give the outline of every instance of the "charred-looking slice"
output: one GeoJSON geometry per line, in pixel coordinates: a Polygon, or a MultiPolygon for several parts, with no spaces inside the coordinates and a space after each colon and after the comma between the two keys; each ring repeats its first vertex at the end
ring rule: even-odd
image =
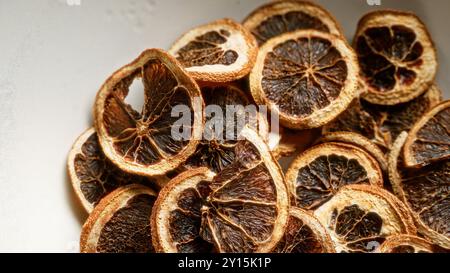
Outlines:
{"type": "Polygon", "coordinates": [[[416,229],[412,218],[404,204],[394,196],[382,188],[365,185],[349,185],[340,189],[338,193],[327,202],[317,209],[314,214],[321,223],[328,231],[336,247],[336,252],[372,252],[376,251],[386,238],[392,235],[403,234],[416,234],[416,229]]]}
{"type": "Polygon", "coordinates": [[[341,28],[332,15],[325,9],[313,3],[305,1],[289,0],[285,1],[274,1],[260,7],[255,10],[244,20],[243,25],[256,37],[257,41],[260,46],[270,39],[285,33],[297,30],[303,30],[310,29],[330,33],[336,35],[342,35],[341,28]]]}
{"type": "Polygon", "coordinates": [[[184,71],[176,60],[162,51],[155,49],[145,51],[133,62],[114,73],[103,85],[97,95],[94,109],[95,125],[101,146],[106,156],[116,165],[125,171],[141,175],[149,176],[163,174],[175,168],[184,161],[195,151],[198,141],[201,137],[203,124],[203,104],[199,88],[192,78],[184,71]],[[125,102],[131,83],[142,80],[145,95],[141,112],[137,111],[125,102]],[[176,110],[174,115],[172,110],[176,110]]]}
{"type": "Polygon", "coordinates": [[[185,67],[188,72],[197,80],[207,82],[230,82],[241,78],[247,75],[254,64],[256,58],[258,47],[255,39],[244,27],[230,19],[223,19],[208,24],[197,27],[189,31],[176,41],[172,46],[169,52],[179,60],[185,67]]]}
{"type": "Polygon", "coordinates": [[[448,159],[441,161],[419,169],[408,169],[403,167],[403,159],[401,151],[407,137],[407,133],[403,132],[396,140],[389,156],[389,174],[393,189],[396,195],[407,205],[415,219],[419,232],[436,244],[446,248],[450,248],[450,197],[449,193],[450,185],[450,160],[448,159]]]}
{"type": "Polygon", "coordinates": [[[355,100],[348,109],[335,120],[323,127],[322,133],[341,131],[348,131],[358,133],[368,138],[374,143],[384,150],[389,150],[393,142],[402,131],[409,131],[414,124],[419,119],[434,106],[441,102],[442,98],[442,94],[440,89],[436,85],[432,85],[427,92],[408,102],[391,106],[377,105],[364,101],[355,100]]]}
{"type": "Polygon", "coordinates": [[[410,235],[395,235],[387,238],[384,242],[380,247],[378,251],[381,253],[438,253],[445,252],[445,250],[422,238],[416,236],[410,235]]]}
{"type": "Polygon", "coordinates": [[[296,206],[301,208],[310,210],[315,209],[332,198],[341,187],[352,184],[369,184],[375,186],[382,187],[383,183],[383,176],[377,161],[361,149],[356,146],[342,143],[331,142],[314,146],[302,153],[293,161],[286,174],[286,182],[291,198],[291,203],[296,206]]]}
{"type": "Polygon", "coordinates": [[[272,39],[263,45],[259,52],[255,66],[250,75],[250,86],[252,95],[257,103],[267,106],[273,113],[278,114],[282,125],[293,129],[317,128],[329,122],[345,110],[353,99],[358,95],[358,76],[359,70],[356,57],[353,51],[341,37],[321,32],[308,30],[301,30],[281,35],[272,39]]]}
{"type": "Polygon", "coordinates": [[[289,219],[283,236],[276,246],[273,252],[278,253],[332,253],[336,251],[330,237],[326,230],[314,216],[308,212],[298,208],[292,207],[290,211],[289,219]]]}
{"type": "Polygon", "coordinates": [[[150,178],[129,174],[121,170],[107,159],[104,155],[98,142],[97,135],[94,128],[90,128],[79,137],[74,144],[69,154],[67,166],[72,185],[78,198],[85,209],[89,213],[93,210],[94,206],[106,195],[117,188],[129,184],[144,184],[150,186],[155,186],[158,188],[164,185],[167,180],[165,177],[154,177],[150,178]]]}
{"type": "Polygon", "coordinates": [[[360,20],[354,39],[354,47],[358,55],[361,71],[361,76],[368,92],[362,96],[370,102],[375,104],[392,105],[409,101],[424,93],[432,84],[436,74],[437,68],[436,52],[433,43],[425,26],[418,17],[411,13],[388,10],[370,12],[360,20]]]}
{"type": "Polygon", "coordinates": [[[283,235],[288,218],[288,197],[281,170],[278,164],[272,157],[264,141],[253,131],[247,128],[242,131],[242,138],[235,147],[235,157],[234,161],[218,173],[214,173],[206,168],[201,168],[187,171],[174,178],[159,194],[152,216],[152,236],[155,247],[158,252],[200,252],[213,250],[220,252],[270,252],[283,235]]]}
{"type": "Polygon", "coordinates": [[[419,167],[424,166],[430,163],[449,158],[450,156],[450,100],[442,103],[436,106],[422,117],[413,127],[410,132],[406,141],[404,151],[404,157],[405,165],[409,167],[419,167]]]}
{"type": "Polygon", "coordinates": [[[86,253],[142,253],[155,252],[151,240],[150,219],[151,213],[157,195],[153,190],[141,185],[131,184],[117,189],[109,194],[96,206],[83,226],[80,241],[80,251],[86,253]]]}

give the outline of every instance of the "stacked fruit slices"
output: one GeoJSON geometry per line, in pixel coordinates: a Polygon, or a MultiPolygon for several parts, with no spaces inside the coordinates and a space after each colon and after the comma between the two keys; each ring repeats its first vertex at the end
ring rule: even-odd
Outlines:
{"type": "Polygon", "coordinates": [[[156,49],[145,50],[137,59],[112,74],[98,91],[94,107],[94,126],[78,138],[69,154],[68,169],[74,190],[82,205],[90,215],[83,227],[80,242],[81,252],[270,252],[293,253],[354,252],[440,252],[450,248],[449,215],[450,103],[441,103],[441,93],[434,83],[437,65],[435,48],[425,25],[413,14],[394,11],[377,11],[364,16],[358,25],[352,48],[343,36],[341,27],[328,11],[312,2],[289,0],[271,2],[256,9],[240,24],[227,18],[194,28],[180,37],[167,52],[156,49]],[[244,106],[264,107],[279,117],[280,128],[266,115],[259,113],[254,117],[245,111],[237,111],[232,119],[222,120],[225,130],[208,130],[213,118],[206,110],[208,106],[217,106],[225,113],[227,106],[244,106]],[[143,92],[140,110],[129,103],[127,98],[131,92],[143,92]],[[289,165],[284,174],[279,162],[289,165]],[[180,126],[180,113],[188,117],[180,126]]]}

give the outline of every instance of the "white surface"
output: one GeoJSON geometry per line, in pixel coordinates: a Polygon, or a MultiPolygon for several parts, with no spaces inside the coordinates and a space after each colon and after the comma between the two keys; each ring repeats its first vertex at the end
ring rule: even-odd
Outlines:
{"type": "MultiPolygon", "coordinates": [[[[91,124],[91,107],[97,90],[105,79],[115,70],[135,58],[143,49],[153,47],[168,48],[172,41],[190,27],[220,18],[229,17],[240,20],[263,0],[141,0],[97,0],[81,0],[80,6],[70,6],[75,0],[38,0],[34,1],[18,0],[0,0],[0,136],[0,251],[77,251],[80,228],[86,216],[78,207],[67,179],[65,166],[67,153],[76,137],[91,124]]],[[[442,0],[425,1],[413,0],[382,0],[382,8],[393,7],[413,10],[419,14],[429,27],[439,50],[440,68],[438,82],[449,98],[450,79],[446,75],[449,66],[450,42],[447,24],[450,1],[442,0]]],[[[319,2],[331,10],[342,24],[348,37],[352,37],[359,16],[376,7],[369,7],[364,0],[323,0],[319,2]]]]}

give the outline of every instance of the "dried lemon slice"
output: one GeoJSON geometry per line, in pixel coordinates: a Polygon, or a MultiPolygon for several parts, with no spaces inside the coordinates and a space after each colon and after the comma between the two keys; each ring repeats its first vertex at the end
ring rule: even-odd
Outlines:
{"type": "Polygon", "coordinates": [[[336,247],[336,252],[373,252],[377,250],[387,237],[398,234],[415,234],[416,230],[412,219],[407,209],[400,200],[388,192],[380,188],[367,185],[348,185],[340,189],[331,199],[316,210],[314,214],[317,218],[328,231],[336,247]]]}
{"type": "Polygon", "coordinates": [[[331,199],[342,186],[353,184],[367,184],[382,187],[383,183],[383,175],[377,161],[361,149],[353,145],[331,142],[318,145],[311,148],[302,153],[293,161],[286,174],[286,183],[291,196],[291,203],[301,208],[308,209],[314,209],[331,199]]]}
{"type": "Polygon", "coordinates": [[[86,211],[90,213],[102,198],[115,189],[128,184],[143,184],[153,187],[161,187],[167,182],[167,178],[163,176],[149,178],[126,173],[110,162],[105,156],[102,151],[94,128],[90,128],[81,135],[79,137],[74,144],[69,154],[67,165],[70,178],[75,192],[79,200],[86,211]]]}
{"type": "Polygon", "coordinates": [[[345,110],[353,99],[358,96],[357,86],[359,70],[356,57],[353,51],[341,37],[317,31],[307,30],[301,30],[281,35],[272,39],[263,45],[259,51],[256,63],[250,75],[250,89],[255,100],[258,104],[265,105],[274,113],[279,115],[281,124],[289,128],[298,129],[317,128],[329,122],[345,110]]]}
{"type": "Polygon", "coordinates": [[[354,46],[358,56],[361,69],[361,76],[368,92],[362,96],[373,104],[392,105],[409,101],[424,93],[433,83],[437,69],[437,59],[435,47],[425,26],[416,15],[411,13],[389,10],[370,12],[360,20],[354,39],[354,46]]]}
{"type": "Polygon", "coordinates": [[[250,71],[255,61],[257,52],[257,45],[253,36],[244,28],[239,24],[230,19],[223,19],[211,23],[194,28],[185,34],[174,43],[169,51],[174,56],[186,67],[186,69],[196,80],[208,82],[230,82],[241,78],[247,75],[250,71]]]}
{"type": "Polygon", "coordinates": [[[436,106],[427,113],[414,125],[409,134],[404,147],[404,161],[406,166],[411,167],[417,167],[424,166],[432,162],[442,160],[450,157],[450,101],[446,101],[436,106]]]}
{"type": "Polygon", "coordinates": [[[342,34],[341,28],[333,16],[326,10],[320,6],[311,2],[291,0],[285,1],[275,1],[261,6],[252,12],[243,22],[244,27],[250,30],[252,34],[256,37],[257,41],[260,46],[272,38],[288,32],[299,30],[312,29],[338,35],[342,34]]]}
{"type": "Polygon", "coordinates": [[[445,250],[441,248],[422,238],[416,236],[410,235],[395,235],[387,238],[384,242],[380,247],[378,251],[381,253],[434,253],[445,252],[445,250]]]}
{"type": "Polygon", "coordinates": [[[292,207],[290,210],[289,220],[282,238],[278,243],[273,252],[280,253],[333,253],[335,249],[330,237],[326,230],[313,215],[306,211],[298,208],[292,207]]]}
{"type": "Polygon", "coordinates": [[[204,115],[200,89],[191,77],[184,71],[176,60],[161,50],[151,49],[143,52],[136,60],[120,69],[105,82],[97,94],[94,110],[95,126],[103,152],[113,163],[125,171],[145,176],[160,175],[174,169],[187,159],[195,150],[199,139],[201,139],[204,115]],[[124,101],[134,80],[142,80],[145,98],[141,112],[137,111],[124,101]],[[176,130],[176,135],[172,132],[181,117],[172,113],[173,108],[178,106],[185,113],[188,124],[179,124],[180,130],[176,130]]]}
{"type": "Polygon", "coordinates": [[[152,213],[152,238],[157,252],[203,252],[207,251],[230,252],[270,252],[282,236],[288,219],[289,201],[281,169],[270,153],[267,146],[257,133],[246,127],[242,132],[243,139],[235,146],[235,160],[218,173],[211,172],[208,168],[201,168],[187,171],[176,177],[163,188],[159,195],[152,213]]]}
{"type": "Polygon", "coordinates": [[[407,205],[415,219],[419,232],[434,243],[446,248],[450,248],[450,199],[448,191],[450,184],[450,159],[440,161],[419,169],[408,169],[403,167],[402,148],[408,135],[405,131],[396,140],[389,156],[389,174],[393,189],[397,196],[407,205]]]}
{"type": "Polygon", "coordinates": [[[109,194],[96,206],[83,226],[80,241],[80,252],[97,253],[155,252],[151,242],[150,219],[151,212],[157,195],[153,190],[141,185],[131,184],[117,189],[109,194]]]}

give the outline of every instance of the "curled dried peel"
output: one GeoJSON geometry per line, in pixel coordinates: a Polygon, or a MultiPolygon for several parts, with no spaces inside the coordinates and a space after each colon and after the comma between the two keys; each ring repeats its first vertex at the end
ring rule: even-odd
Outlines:
{"type": "Polygon", "coordinates": [[[329,33],[336,35],[342,35],[341,28],[332,15],[325,9],[311,2],[294,0],[296,1],[276,1],[260,6],[244,19],[243,24],[256,38],[260,46],[272,38],[288,32],[305,29],[312,29],[329,33]]]}
{"type": "Polygon", "coordinates": [[[409,167],[419,167],[424,166],[430,163],[449,158],[450,156],[450,101],[446,101],[436,106],[423,116],[412,128],[405,143],[404,156],[405,165],[409,167]]]}
{"type": "Polygon", "coordinates": [[[389,155],[389,175],[392,186],[395,193],[407,206],[411,211],[419,231],[422,234],[434,243],[446,248],[450,248],[450,235],[449,231],[450,215],[450,198],[448,193],[448,189],[450,184],[450,161],[447,159],[419,169],[408,169],[403,166],[402,148],[404,145],[408,134],[404,131],[397,139],[389,155]]]}
{"type": "Polygon", "coordinates": [[[292,207],[290,210],[290,214],[287,226],[283,236],[274,249],[273,252],[278,253],[332,253],[336,251],[329,235],[325,229],[315,217],[309,212],[298,208],[292,207]]]}
{"type": "Polygon", "coordinates": [[[349,185],[341,188],[337,194],[333,196],[330,200],[314,211],[314,214],[321,223],[328,231],[336,247],[336,252],[371,252],[376,251],[384,240],[391,235],[402,234],[415,234],[416,230],[413,220],[407,209],[400,200],[388,192],[380,188],[367,185],[349,185]]]}
{"type": "Polygon", "coordinates": [[[361,69],[361,76],[368,92],[362,96],[373,104],[392,105],[409,101],[424,93],[433,83],[437,69],[436,51],[427,29],[417,16],[411,13],[388,10],[370,12],[360,20],[354,39],[354,46],[358,56],[361,69]]]}
{"type": "Polygon", "coordinates": [[[357,90],[359,69],[357,63],[356,56],[353,51],[342,38],[330,34],[309,30],[303,30],[284,34],[270,40],[260,48],[255,66],[250,75],[250,87],[252,95],[256,102],[262,105],[267,105],[269,109],[280,117],[280,123],[288,128],[299,129],[317,128],[329,122],[345,110],[353,99],[359,95],[357,90]]]}
{"type": "Polygon", "coordinates": [[[161,50],[151,49],[145,51],[134,61],[115,72],[103,85],[97,94],[94,110],[95,126],[101,146],[106,156],[116,165],[125,171],[145,176],[160,175],[172,170],[187,159],[194,152],[199,139],[201,138],[204,114],[200,90],[194,80],[184,71],[176,60],[161,50]],[[144,105],[140,113],[125,102],[130,86],[135,79],[141,80],[144,87],[144,105]],[[183,134],[187,139],[179,138],[172,133],[173,126],[181,117],[171,114],[172,109],[177,106],[182,106],[190,117],[189,122],[183,128],[188,134],[183,134]]]}
{"type": "Polygon", "coordinates": [[[131,184],[117,189],[109,194],[96,206],[83,226],[80,241],[80,251],[86,253],[104,253],[149,252],[155,252],[151,242],[150,219],[151,211],[157,195],[153,190],[141,185],[131,184]]]}
{"type": "Polygon", "coordinates": [[[377,161],[361,149],[352,145],[341,143],[331,142],[314,146],[299,155],[291,164],[286,174],[286,181],[291,198],[291,203],[296,206],[305,209],[315,209],[333,197],[340,188],[346,185],[357,184],[367,184],[382,188],[383,182],[383,175],[377,161]]]}
{"type": "Polygon", "coordinates": [[[172,46],[169,52],[174,56],[185,66],[187,71],[197,80],[207,82],[228,82],[240,79],[249,73],[255,61],[257,52],[257,45],[253,36],[244,28],[241,25],[230,19],[223,19],[208,24],[197,27],[191,30],[178,39],[172,46]]]}
{"type": "Polygon", "coordinates": [[[77,197],[86,211],[90,213],[103,197],[117,188],[129,184],[143,184],[150,186],[162,187],[167,182],[167,178],[163,177],[154,177],[150,178],[129,174],[121,170],[109,161],[104,155],[98,142],[97,135],[93,127],[81,134],[74,144],[69,154],[68,159],[67,166],[72,185],[77,197]]]}
{"type": "Polygon", "coordinates": [[[245,128],[242,132],[244,139],[240,141],[235,150],[237,155],[234,161],[220,172],[214,173],[206,168],[190,170],[181,174],[175,178],[161,191],[152,214],[152,236],[157,252],[207,252],[211,251],[226,252],[267,252],[271,250],[282,236],[288,217],[288,199],[282,173],[279,166],[270,154],[266,145],[254,131],[245,128]]]}
{"type": "Polygon", "coordinates": [[[431,253],[444,252],[444,250],[424,239],[416,236],[410,235],[395,235],[387,238],[385,242],[379,248],[378,252],[383,253],[431,253]]]}

